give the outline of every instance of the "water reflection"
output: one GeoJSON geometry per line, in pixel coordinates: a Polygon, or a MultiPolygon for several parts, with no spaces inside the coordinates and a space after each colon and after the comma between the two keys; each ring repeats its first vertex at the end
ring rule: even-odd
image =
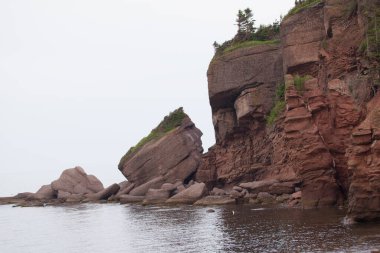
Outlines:
{"type": "Polygon", "coordinates": [[[160,206],[150,206],[107,204],[99,205],[88,204],[68,206],[37,208],[12,208],[8,206],[0,206],[0,252],[187,252],[367,252],[371,249],[380,248],[380,228],[379,224],[344,226],[341,221],[345,212],[337,210],[313,210],[305,211],[298,209],[262,209],[251,206],[235,206],[213,207],[215,212],[210,213],[206,210],[210,208],[187,206],[176,207],[160,206]]]}

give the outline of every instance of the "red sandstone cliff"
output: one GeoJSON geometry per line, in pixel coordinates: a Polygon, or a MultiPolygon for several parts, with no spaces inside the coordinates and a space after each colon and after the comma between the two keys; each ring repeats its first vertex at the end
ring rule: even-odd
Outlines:
{"type": "Polygon", "coordinates": [[[207,183],[210,188],[214,186],[229,189],[241,182],[288,182],[300,187],[302,191],[302,204],[306,209],[324,206],[341,205],[347,200],[349,204],[348,216],[354,220],[370,220],[380,217],[380,153],[377,141],[379,137],[380,100],[376,94],[376,83],[379,79],[378,72],[372,70],[379,65],[361,49],[368,36],[371,21],[380,5],[380,1],[326,0],[315,4],[295,14],[284,19],[281,25],[281,42],[277,45],[265,45],[239,49],[216,58],[210,63],[208,74],[210,104],[212,108],[216,140],[216,144],[205,154],[196,175],[196,179],[207,183]],[[285,83],[285,109],[273,126],[267,124],[265,119],[275,102],[275,90],[281,83],[285,83]],[[310,76],[301,88],[295,85],[294,75],[310,76]]]}

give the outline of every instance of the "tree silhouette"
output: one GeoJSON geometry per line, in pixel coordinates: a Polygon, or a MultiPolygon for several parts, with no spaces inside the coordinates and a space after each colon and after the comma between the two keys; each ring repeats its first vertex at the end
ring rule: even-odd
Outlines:
{"type": "Polygon", "coordinates": [[[236,20],[238,28],[237,34],[235,36],[234,40],[237,41],[243,41],[250,40],[254,34],[255,33],[255,29],[254,25],[255,21],[253,18],[253,13],[251,9],[248,8],[243,11],[239,9],[236,20]]]}

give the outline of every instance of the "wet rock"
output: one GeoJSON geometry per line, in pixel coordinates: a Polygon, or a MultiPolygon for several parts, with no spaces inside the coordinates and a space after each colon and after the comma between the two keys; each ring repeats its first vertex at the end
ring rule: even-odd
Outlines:
{"type": "Polygon", "coordinates": [[[262,192],[258,193],[257,199],[260,203],[265,204],[271,204],[275,202],[276,198],[276,197],[266,192],[262,192]]]}
{"type": "Polygon", "coordinates": [[[207,196],[195,202],[194,205],[200,205],[204,206],[211,205],[221,205],[234,204],[236,203],[235,199],[233,199],[227,196],[207,196]]]}
{"type": "Polygon", "coordinates": [[[232,190],[229,195],[231,198],[236,199],[244,197],[245,194],[241,192],[234,190],[232,190]]]}
{"type": "Polygon", "coordinates": [[[164,177],[160,176],[156,178],[155,178],[150,181],[136,187],[128,193],[130,194],[128,195],[137,196],[145,196],[149,189],[158,189],[164,182],[164,177]]]}
{"type": "Polygon", "coordinates": [[[113,184],[111,185],[105,189],[95,194],[93,194],[87,197],[91,200],[98,200],[96,201],[102,200],[106,200],[112,196],[113,195],[117,194],[117,193],[120,189],[120,188],[119,184],[113,184]]]}
{"type": "Polygon", "coordinates": [[[125,195],[121,195],[120,198],[120,203],[123,204],[134,203],[138,203],[143,202],[143,201],[145,197],[143,196],[137,196],[125,195]]]}
{"type": "Polygon", "coordinates": [[[76,203],[84,201],[87,198],[82,194],[70,194],[65,200],[66,203],[76,203]]]}
{"type": "Polygon", "coordinates": [[[289,194],[284,194],[276,197],[276,202],[281,203],[282,203],[290,199],[291,197],[291,195],[289,194]]]}
{"type": "Polygon", "coordinates": [[[149,189],[146,195],[143,203],[145,204],[149,204],[164,203],[170,196],[170,190],[162,189],[149,189]]]}
{"type": "Polygon", "coordinates": [[[270,179],[272,180],[267,180],[257,181],[245,183],[241,183],[239,186],[248,190],[252,193],[266,192],[270,190],[269,189],[273,184],[278,183],[278,180],[274,179],[270,179]]]}
{"type": "Polygon", "coordinates": [[[214,187],[210,193],[210,195],[221,196],[226,195],[226,192],[222,189],[215,187],[214,187]]]}
{"type": "Polygon", "coordinates": [[[295,182],[284,182],[280,183],[275,183],[269,187],[269,191],[267,191],[271,194],[277,195],[286,194],[290,194],[294,193],[295,189],[295,182]]]}
{"type": "Polygon", "coordinates": [[[122,195],[129,194],[131,191],[135,186],[136,185],[127,181],[125,181],[126,183],[122,185],[120,184],[119,183],[120,189],[116,195],[116,199],[117,199],[122,195]]]}
{"type": "Polygon", "coordinates": [[[196,183],[191,186],[185,190],[175,195],[166,201],[166,203],[173,204],[192,204],[203,197],[205,195],[206,191],[206,185],[203,183],[196,183]]]}

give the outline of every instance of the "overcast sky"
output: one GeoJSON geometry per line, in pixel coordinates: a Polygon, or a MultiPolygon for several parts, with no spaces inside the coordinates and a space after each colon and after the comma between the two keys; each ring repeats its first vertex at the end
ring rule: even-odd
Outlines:
{"type": "Polygon", "coordinates": [[[0,0],[0,197],[26,191],[35,191],[43,184],[47,184],[59,177],[63,169],[70,168],[78,165],[83,167],[87,173],[96,175],[105,185],[125,180],[117,168],[120,157],[160,122],[165,115],[182,105],[204,135],[202,139],[205,151],[215,142],[208,97],[206,71],[213,54],[212,44],[215,40],[219,42],[232,38],[236,31],[235,16],[238,10],[249,7],[253,10],[256,24],[269,24],[290,9],[295,0],[195,0],[189,1],[166,0],[0,0]]]}

